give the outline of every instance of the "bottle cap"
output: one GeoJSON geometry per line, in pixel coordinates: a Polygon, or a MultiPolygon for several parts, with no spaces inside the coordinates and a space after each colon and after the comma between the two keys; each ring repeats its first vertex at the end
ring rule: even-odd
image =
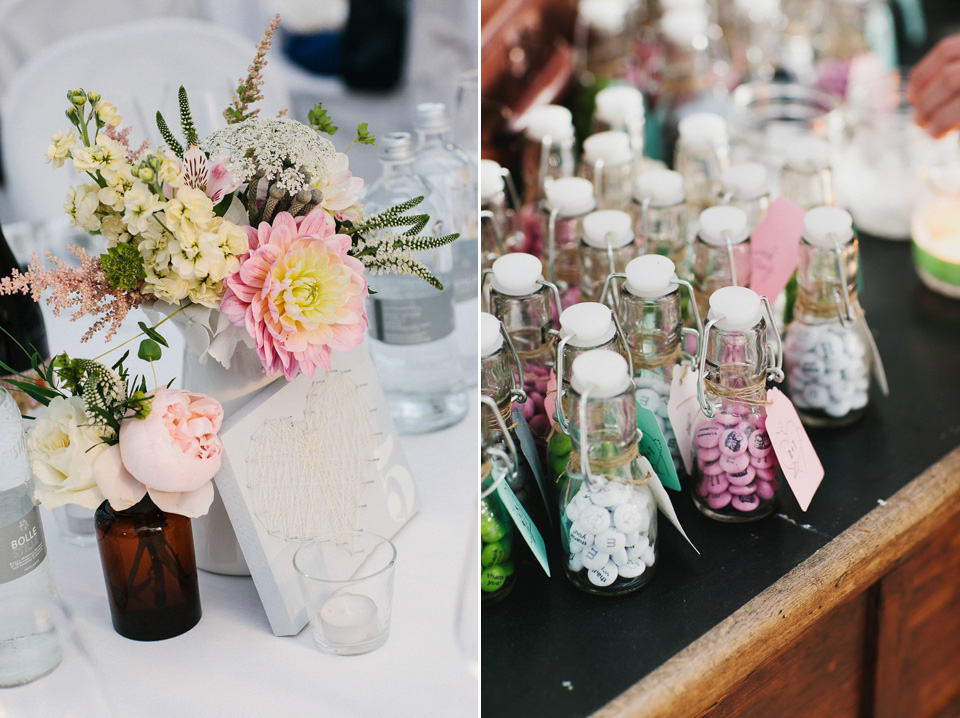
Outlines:
{"type": "Polygon", "coordinates": [[[491,160],[481,160],[480,165],[480,177],[479,188],[481,201],[488,200],[495,196],[504,190],[505,183],[502,173],[502,168],[500,164],[491,160]]]}
{"type": "Polygon", "coordinates": [[[588,388],[590,393],[588,398],[601,399],[614,397],[626,391],[631,385],[627,362],[619,353],[604,349],[594,349],[577,356],[573,363],[571,384],[574,390],[581,394],[588,388]]]}
{"type": "Polygon", "coordinates": [[[394,132],[388,133],[378,140],[379,148],[379,159],[395,162],[399,161],[412,160],[414,155],[412,139],[410,134],[405,132],[394,132]]]}
{"type": "Polygon", "coordinates": [[[709,26],[709,21],[704,8],[690,5],[667,10],[661,15],[660,26],[661,32],[667,41],[675,45],[692,46],[697,38],[705,35],[709,26]]]}
{"type": "Polygon", "coordinates": [[[643,97],[641,91],[633,87],[621,85],[606,88],[598,92],[595,99],[595,118],[600,121],[612,127],[619,128],[627,126],[631,122],[644,119],[643,97]]]}
{"type": "Polygon", "coordinates": [[[591,165],[598,161],[603,161],[605,165],[616,166],[630,162],[633,158],[629,135],[622,131],[606,131],[593,134],[584,140],[583,145],[584,159],[591,165]]]}
{"type": "Polygon", "coordinates": [[[667,207],[683,203],[685,198],[683,177],[680,173],[672,170],[653,170],[637,176],[634,182],[634,198],[638,203],[648,198],[653,207],[667,207]]]}
{"type": "Polygon", "coordinates": [[[415,111],[415,128],[420,131],[437,132],[446,132],[450,130],[449,118],[446,107],[443,103],[433,102],[422,103],[417,105],[415,111]]]}
{"type": "Polygon", "coordinates": [[[770,185],[768,172],[764,165],[756,162],[745,162],[732,165],[722,175],[723,186],[726,191],[732,193],[735,198],[741,200],[751,200],[770,194],[770,185]]]}
{"type": "Polygon", "coordinates": [[[571,112],[565,107],[558,105],[546,105],[532,108],[526,114],[524,118],[525,127],[524,132],[528,139],[538,142],[549,136],[554,143],[573,138],[574,130],[571,112]]]}
{"type": "Polygon", "coordinates": [[[568,343],[578,347],[593,347],[598,346],[610,340],[615,333],[616,329],[610,308],[603,304],[596,302],[582,302],[566,308],[560,315],[559,320],[561,328],[561,337],[568,337],[568,343]]]}
{"type": "Polygon", "coordinates": [[[816,172],[828,168],[830,164],[830,150],[827,142],[813,136],[803,136],[788,144],[785,149],[785,166],[795,171],[802,172],[816,172]]]}
{"type": "Polygon", "coordinates": [[[501,323],[495,316],[486,312],[480,312],[480,352],[482,357],[488,356],[499,350],[503,345],[504,341],[501,332],[501,323]]]}
{"type": "Polygon", "coordinates": [[[626,281],[625,287],[631,293],[643,299],[654,299],[662,296],[676,289],[678,280],[674,262],[667,257],[660,255],[651,254],[638,257],[630,261],[625,267],[626,281]]]}
{"type": "Polygon", "coordinates": [[[758,323],[762,317],[762,301],[759,295],[750,288],[731,286],[715,290],[709,299],[709,310],[708,319],[716,319],[722,317],[716,324],[720,329],[730,331],[745,331],[750,329],[758,323]]]}
{"type": "Polygon", "coordinates": [[[620,33],[624,30],[628,8],[626,3],[621,0],[581,0],[577,5],[577,16],[580,21],[591,27],[611,34],[620,33]]]}
{"type": "Polygon", "coordinates": [[[609,246],[615,249],[621,248],[633,242],[635,238],[632,225],[632,218],[628,213],[618,210],[602,210],[592,212],[583,218],[583,240],[589,246],[600,249],[605,249],[609,246]]]}
{"type": "Polygon", "coordinates": [[[738,243],[746,240],[749,236],[746,213],[740,208],[732,206],[716,206],[705,209],[699,217],[700,224],[699,235],[702,240],[713,246],[725,246],[728,236],[732,243],[738,243]]]}
{"type": "Polygon", "coordinates": [[[851,214],[843,209],[831,206],[820,206],[806,212],[804,219],[803,239],[814,246],[831,250],[835,245],[835,241],[842,245],[853,239],[853,222],[851,214]]]}
{"type": "Polygon", "coordinates": [[[584,178],[574,177],[564,177],[545,184],[544,189],[546,197],[545,206],[550,210],[558,210],[561,216],[570,217],[581,215],[593,210],[596,205],[593,184],[584,178]]]}
{"type": "Polygon", "coordinates": [[[718,114],[706,112],[698,112],[687,115],[678,122],[679,139],[682,143],[692,147],[715,146],[724,144],[728,141],[728,137],[726,120],[718,114]]]}
{"type": "Polygon", "coordinates": [[[495,260],[492,266],[494,288],[503,294],[514,296],[520,296],[535,293],[541,286],[536,282],[542,278],[542,263],[538,258],[530,254],[522,253],[511,253],[502,256],[495,260]]]}

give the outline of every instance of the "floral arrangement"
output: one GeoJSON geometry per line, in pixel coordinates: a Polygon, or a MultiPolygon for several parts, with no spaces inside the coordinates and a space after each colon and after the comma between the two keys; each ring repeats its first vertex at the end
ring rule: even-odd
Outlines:
{"type": "MultiPolygon", "coordinates": [[[[132,147],[118,108],[96,93],[78,89],[67,93],[69,130],[54,135],[46,158],[56,169],[68,162],[91,181],[69,189],[64,207],[74,225],[103,238],[105,252],[93,258],[79,247],[70,247],[81,266],[73,266],[47,252],[48,267],[35,255],[26,272],[0,278],[0,294],[22,292],[50,302],[55,314],[70,309],[72,319],[93,318],[85,340],[102,330],[109,341],[133,308],[146,304],[167,316],[151,327],[142,327],[141,358],[156,358],[163,342],[155,327],[180,311],[207,328],[210,338],[209,353],[228,367],[238,340],[256,348],[265,372],[289,378],[331,367],[331,351],[347,351],[362,342],[368,325],[363,303],[369,292],[366,278],[384,273],[412,274],[441,289],[440,283],[411,253],[451,243],[457,236],[419,236],[430,220],[426,215],[406,214],[423,200],[419,197],[366,218],[359,197],[363,182],[351,174],[346,152],[338,152],[329,138],[338,130],[319,104],[309,115],[310,127],[285,116],[262,119],[251,105],[261,98],[262,71],[279,17],[275,17],[258,47],[257,54],[224,115],[228,126],[202,139],[197,134],[184,87],[179,94],[181,142],[158,111],[157,124],[165,145],[132,147]]],[[[366,124],[361,123],[351,144],[375,144],[366,124]]]]}

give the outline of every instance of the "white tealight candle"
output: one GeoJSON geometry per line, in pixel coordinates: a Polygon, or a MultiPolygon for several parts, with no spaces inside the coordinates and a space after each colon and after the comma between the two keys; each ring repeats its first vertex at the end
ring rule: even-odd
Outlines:
{"type": "Polygon", "coordinates": [[[374,637],[377,631],[377,607],[375,602],[367,596],[349,593],[332,596],[321,608],[320,617],[324,636],[331,644],[354,645],[362,643],[374,637]]]}

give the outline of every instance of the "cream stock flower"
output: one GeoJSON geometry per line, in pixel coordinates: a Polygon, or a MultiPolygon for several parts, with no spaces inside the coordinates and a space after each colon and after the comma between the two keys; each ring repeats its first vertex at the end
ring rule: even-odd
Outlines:
{"type": "Polygon", "coordinates": [[[98,120],[104,124],[112,127],[116,127],[120,125],[123,118],[118,113],[117,107],[111,103],[101,99],[94,107],[98,120]]]}
{"type": "Polygon", "coordinates": [[[96,231],[100,228],[100,220],[96,214],[100,204],[98,196],[99,186],[95,184],[87,184],[68,187],[67,200],[63,207],[71,218],[71,225],[80,227],[89,232],[96,231]]]}
{"type": "Polygon", "coordinates": [[[131,234],[140,234],[145,230],[153,213],[163,209],[164,203],[159,196],[153,194],[145,184],[137,181],[124,196],[124,205],[125,209],[124,220],[131,234]]]}
{"type": "Polygon", "coordinates": [[[54,168],[59,168],[70,155],[72,148],[76,147],[77,139],[73,130],[70,130],[66,133],[58,132],[50,138],[53,144],[48,147],[46,154],[46,161],[52,164],[54,168]]]}
{"type": "Polygon", "coordinates": [[[99,133],[94,145],[90,147],[78,146],[72,150],[72,157],[75,169],[80,173],[99,171],[104,178],[109,181],[126,163],[127,148],[118,141],[114,140],[104,133],[99,133]]]}

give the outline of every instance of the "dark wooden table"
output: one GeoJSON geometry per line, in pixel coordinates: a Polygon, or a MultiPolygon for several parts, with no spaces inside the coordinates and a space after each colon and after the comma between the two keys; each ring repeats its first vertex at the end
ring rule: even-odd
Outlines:
{"type": "Polygon", "coordinates": [[[960,349],[960,302],[936,295],[921,285],[913,270],[909,243],[865,238],[861,242],[864,282],[862,301],[886,366],[892,395],[885,399],[873,386],[869,414],[854,427],[810,432],[827,474],[807,513],[803,513],[789,494],[776,514],[753,524],[729,525],[708,520],[695,510],[687,493],[672,495],[683,525],[702,553],[698,557],[666,521],[661,521],[659,562],[654,580],[635,594],[617,598],[592,597],[574,588],[563,575],[558,536],[550,534],[552,580],[533,564],[520,565],[517,586],[501,604],[482,608],[481,715],[491,717],[682,716],[937,716],[960,715],[960,448],[960,349]]]}

